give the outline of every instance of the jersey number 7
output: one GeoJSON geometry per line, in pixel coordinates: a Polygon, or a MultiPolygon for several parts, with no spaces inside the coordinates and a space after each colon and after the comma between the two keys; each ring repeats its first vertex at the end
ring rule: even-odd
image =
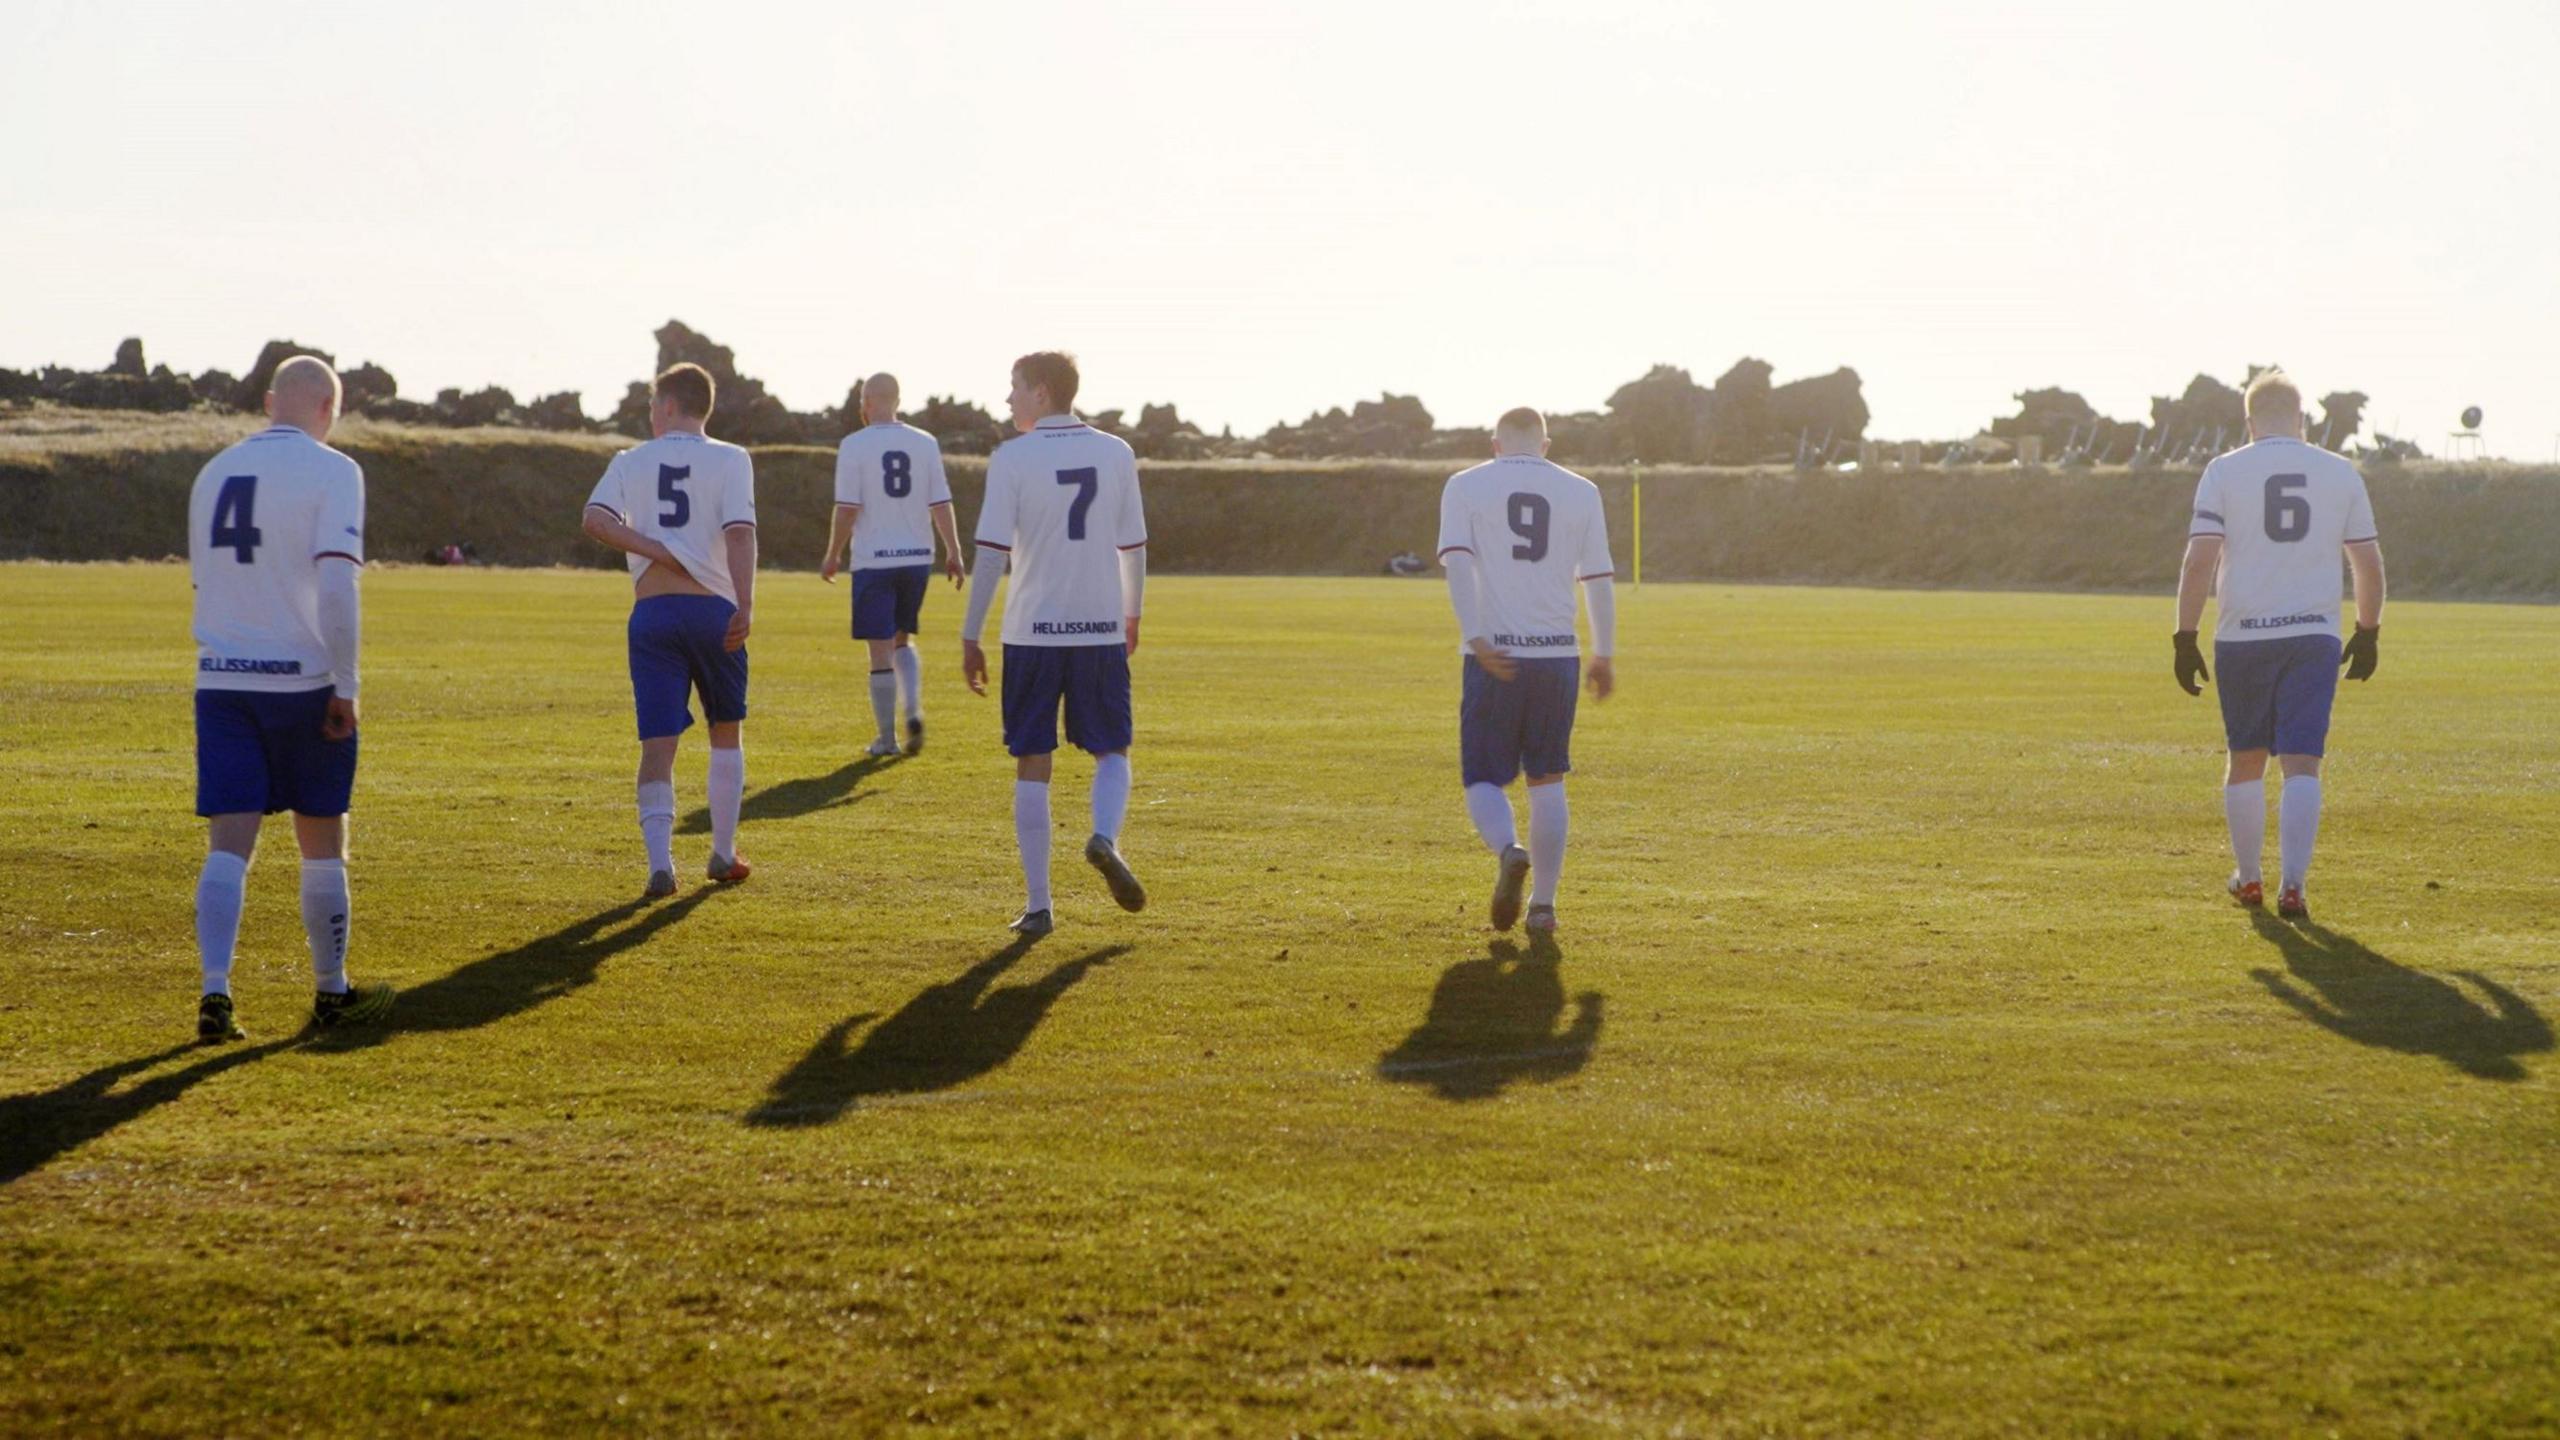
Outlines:
{"type": "Polygon", "coordinates": [[[1079,467],[1057,471],[1056,484],[1077,486],[1079,492],[1069,505],[1067,532],[1068,539],[1078,541],[1085,539],[1087,534],[1087,516],[1098,490],[1098,469],[1094,467],[1079,467]]]}

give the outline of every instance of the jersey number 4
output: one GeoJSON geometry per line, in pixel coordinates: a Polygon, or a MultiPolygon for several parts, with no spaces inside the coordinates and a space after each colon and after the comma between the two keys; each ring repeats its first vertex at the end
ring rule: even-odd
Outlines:
{"type": "Polygon", "coordinates": [[[1507,520],[1512,531],[1522,539],[1512,547],[1512,558],[1533,562],[1543,559],[1549,551],[1551,505],[1547,498],[1539,494],[1523,492],[1512,494],[1507,501],[1507,520]]]}
{"type": "Polygon", "coordinates": [[[225,478],[218,492],[211,519],[209,542],[212,548],[232,548],[238,563],[253,563],[255,550],[262,542],[262,532],[253,524],[257,478],[253,475],[237,475],[225,478]]]}
{"type": "Polygon", "coordinates": [[[2264,485],[2264,529],[2269,540],[2281,543],[2299,542],[2309,534],[2312,515],[2309,499],[2297,492],[2308,485],[2308,475],[2296,473],[2270,475],[2264,485]]]}

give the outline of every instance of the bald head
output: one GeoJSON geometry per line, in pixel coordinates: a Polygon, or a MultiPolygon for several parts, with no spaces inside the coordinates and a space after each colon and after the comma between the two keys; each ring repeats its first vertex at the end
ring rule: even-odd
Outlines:
{"type": "Polygon", "coordinates": [[[1504,413],[1497,422],[1493,437],[1497,454],[1543,455],[1548,443],[1547,429],[1541,413],[1530,407],[1519,407],[1504,413]]]}
{"type": "Polygon", "coordinates": [[[339,377],[327,363],[315,356],[303,355],[285,360],[274,373],[265,400],[266,411],[272,421],[302,429],[323,440],[339,414],[342,392],[339,377]]]}
{"type": "Polygon", "coordinates": [[[873,375],[863,382],[861,389],[862,404],[865,420],[870,423],[887,423],[895,420],[899,406],[900,396],[899,382],[895,376],[885,371],[873,375]]]}

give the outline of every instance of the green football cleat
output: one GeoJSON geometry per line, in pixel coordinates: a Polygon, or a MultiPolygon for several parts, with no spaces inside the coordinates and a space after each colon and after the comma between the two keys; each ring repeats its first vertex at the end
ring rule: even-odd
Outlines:
{"type": "Polygon", "coordinates": [[[201,1043],[216,1044],[246,1039],[245,1031],[235,1022],[233,998],[225,993],[208,993],[201,998],[197,1026],[197,1037],[201,1043]]]}
{"type": "Polygon", "coordinates": [[[1133,913],[1144,910],[1147,898],[1144,888],[1110,839],[1097,832],[1090,837],[1084,851],[1085,858],[1103,877],[1115,901],[1125,910],[1133,913]]]}
{"type": "Polygon", "coordinates": [[[391,984],[378,982],[370,985],[354,986],[343,992],[319,992],[315,996],[312,1024],[320,1028],[372,1024],[385,1019],[390,1012],[396,992],[391,984]]]}

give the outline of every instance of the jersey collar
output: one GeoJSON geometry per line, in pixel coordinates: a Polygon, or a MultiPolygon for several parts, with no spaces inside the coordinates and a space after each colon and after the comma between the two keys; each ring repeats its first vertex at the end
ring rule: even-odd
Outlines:
{"type": "Polygon", "coordinates": [[[1071,415],[1054,415],[1041,418],[1035,424],[1034,431],[1053,431],[1088,428],[1086,423],[1071,415]]]}

